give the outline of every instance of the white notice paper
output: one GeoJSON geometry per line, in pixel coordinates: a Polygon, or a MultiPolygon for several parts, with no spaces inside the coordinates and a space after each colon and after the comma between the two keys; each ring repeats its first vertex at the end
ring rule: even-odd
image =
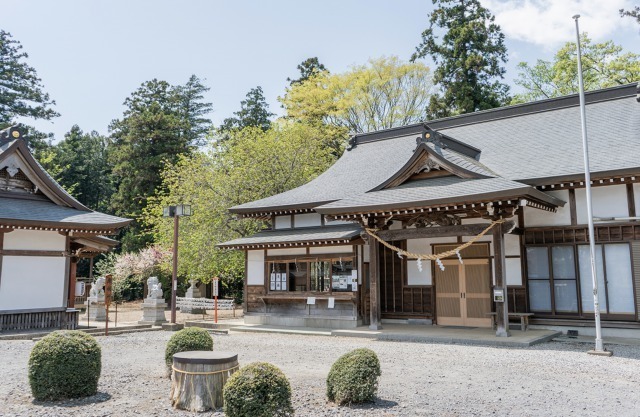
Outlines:
{"type": "Polygon", "coordinates": [[[352,270],[351,273],[351,282],[353,283],[357,283],[358,281],[358,270],[352,270]]]}
{"type": "Polygon", "coordinates": [[[315,305],[316,298],[314,297],[307,297],[307,304],[310,305],[315,305]]]}
{"type": "Polygon", "coordinates": [[[328,307],[329,309],[333,309],[335,306],[335,298],[333,297],[329,297],[328,300],[328,307]]]}

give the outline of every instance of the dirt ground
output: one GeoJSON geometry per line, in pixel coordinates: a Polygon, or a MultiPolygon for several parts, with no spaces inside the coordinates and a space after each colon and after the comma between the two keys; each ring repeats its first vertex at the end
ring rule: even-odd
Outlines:
{"type": "MultiPolygon", "coordinates": [[[[585,353],[591,346],[577,343],[553,342],[524,349],[486,347],[462,345],[377,341],[366,339],[276,334],[232,333],[228,335],[214,335],[214,349],[238,353],[241,365],[256,361],[268,361],[281,368],[290,380],[293,392],[293,402],[297,416],[527,416],[636,416],[640,414],[640,346],[611,346],[615,356],[609,358],[590,356],[585,353]],[[325,401],[325,380],[331,364],[341,355],[357,347],[368,347],[377,352],[381,361],[382,373],[376,403],[357,407],[338,407],[325,401]]],[[[97,395],[79,400],[56,403],[33,402],[27,380],[27,363],[33,341],[0,341],[0,374],[3,380],[0,386],[0,416],[191,416],[195,414],[172,409],[169,399],[170,382],[164,375],[163,351],[171,332],[155,331],[97,338],[102,347],[103,368],[97,395]]],[[[221,411],[200,414],[222,416],[221,411]]]]}

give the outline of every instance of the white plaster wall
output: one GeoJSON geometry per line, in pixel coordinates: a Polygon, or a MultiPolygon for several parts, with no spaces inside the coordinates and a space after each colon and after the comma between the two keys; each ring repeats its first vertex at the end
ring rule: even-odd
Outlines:
{"type": "MultiPolygon", "coordinates": [[[[604,186],[592,187],[592,204],[594,217],[629,217],[626,189],[626,185],[613,185],[611,186],[604,186]]],[[[587,224],[588,220],[586,204],[586,191],[583,187],[582,189],[576,189],[576,202],[577,220],[578,224],[587,224]]]]}
{"type": "Polygon", "coordinates": [[[264,263],[264,250],[254,250],[252,251],[247,251],[247,285],[264,285],[265,276],[264,263]]]}
{"type": "Polygon", "coordinates": [[[22,230],[17,229],[9,233],[6,233],[4,237],[4,249],[9,250],[40,250],[63,251],[65,250],[65,244],[66,240],[65,236],[61,235],[57,232],[53,231],[44,231],[22,230]]]}
{"type": "Polygon", "coordinates": [[[506,258],[505,261],[506,277],[506,281],[508,286],[522,286],[522,277],[521,258],[506,258]]]}
{"type": "Polygon", "coordinates": [[[640,215],[640,183],[635,183],[634,185],[633,183],[634,198],[634,202],[636,214],[636,216],[640,215]]]}
{"type": "Polygon", "coordinates": [[[267,251],[267,255],[270,256],[291,255],[302,255],[306,254],[306,248],[288,248],[286,249],[268,249],[267,251]]]}
{"type": "Polygon", "coordinates": [[[2,276],[0,282],[0,310],[10,310],[65,307],[66,301],[64,290],[66,278],[65,257],[4,256],[2,264],[2,276]]]}
{"type": "Polygon", "coordinates": [[[419,271],[417,265],[417,261],[407,260],[407,271],[408,285],[432,285],[432,270],[431,261],[422,261],[422,271],[419,271]]]}
{"type": "Polygon", "coordinates": [[[297,228],[317,226],[321,226],[321,215],[316,213],[310,213],[304,214],[295,215],[294,220],[294,227],[297,228]]]}
{"type": "Polygon", "coordinates": [[[285,216],[276,216],[275,219],[275,229],[286,229],[291,228],[291,218],[290,214],[285,216]]]}
{"type": "Polygon", "coordinates": [[[524,221],[525,227],[553,226],[570,225],[571,223],[571,219],[569,199],[569,190],[564,190],[550,191],[544,190],[545,193],[562,200],[566,202],[564,206],[558,208],[556,213],[546,211],[531,207],[524,207],[524,221]]]}
{"type": "MultiPolygon", "coordinates": [[[[521,256],[520,249],[520,235],[506,234],[505,237],[505,252],[506,256],[521,256]]],[[[492,253],[493,251],[493,244],[492,246],[492,253]]]]}
{"type": "Polygon", "coordinates": [[[340,246],[335,246],[313,247],[310,248],[310,254],[327,254],[338,253],[353,254],[353,246],[349,245],[342,245],[340,246]]]}

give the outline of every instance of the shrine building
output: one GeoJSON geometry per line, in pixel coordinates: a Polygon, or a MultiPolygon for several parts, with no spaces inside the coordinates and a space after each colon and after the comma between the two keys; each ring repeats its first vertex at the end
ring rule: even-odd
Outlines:
{"type": "MultiPolygon", "coordinates": [[[[508,313],[527,314],[532,325],[589,332],[594,327],[594,303],[590,264],[579,97],[574,95],[450,117],[407,126],[352,136],[344,153],[334,165],[311,182],[281,194],[229,208],[236,216],[266,221],[271,227],[252,236],[221,243],[218,247],[246,252],[245,322],[277,325],[351,328],[365,324],[377,330],[386,322],[481,327],[492,326],[492,315],[497,317],[497,336],[508,336],[508,313]]],[[[603,328],[640,329],[640,101],[637,83],[586,93],[586,110],[589,141],[600,309],[603,328]]]]}
{"type": "Polygon", "coordinates": [[[72,197],[48,174],[33,156],[28,148],[24,129],[18,125],[0,131],[0,331],[45,328],[62,328],[73,329],[77,326],[78,312],[74,307],[76,283],[76,264],[81,257],[91,257],[114,248],[118,242],[106,236],[116,234],[131,221],[91,210],[72,197]]]}

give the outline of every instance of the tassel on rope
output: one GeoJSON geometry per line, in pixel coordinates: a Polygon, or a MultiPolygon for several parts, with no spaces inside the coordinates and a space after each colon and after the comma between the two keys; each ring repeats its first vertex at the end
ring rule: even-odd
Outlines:
{"type": "Polygon", "coordinates": [[[422,272],[422,261],[419,257],[417,260],[417,265],[419,272],[422,272]]]}
{"type": "Polygon", "coordinates": [[[397,256],[401,259],[403,259],[403,255],[399,252],[397,252],[397,256]]]}
{"type": "Polygon", "coordinates": [[[456,254],[459,260],[460,264],[463,264],[463,260],[461,256],[459,251],[456,251],[456,254]]]}
{"type": "Polygon", "coordinates": [[[436,258],[436,261],[441,270],[444,271],[445,269],[445,268],[440,258],[436,258]]]}

